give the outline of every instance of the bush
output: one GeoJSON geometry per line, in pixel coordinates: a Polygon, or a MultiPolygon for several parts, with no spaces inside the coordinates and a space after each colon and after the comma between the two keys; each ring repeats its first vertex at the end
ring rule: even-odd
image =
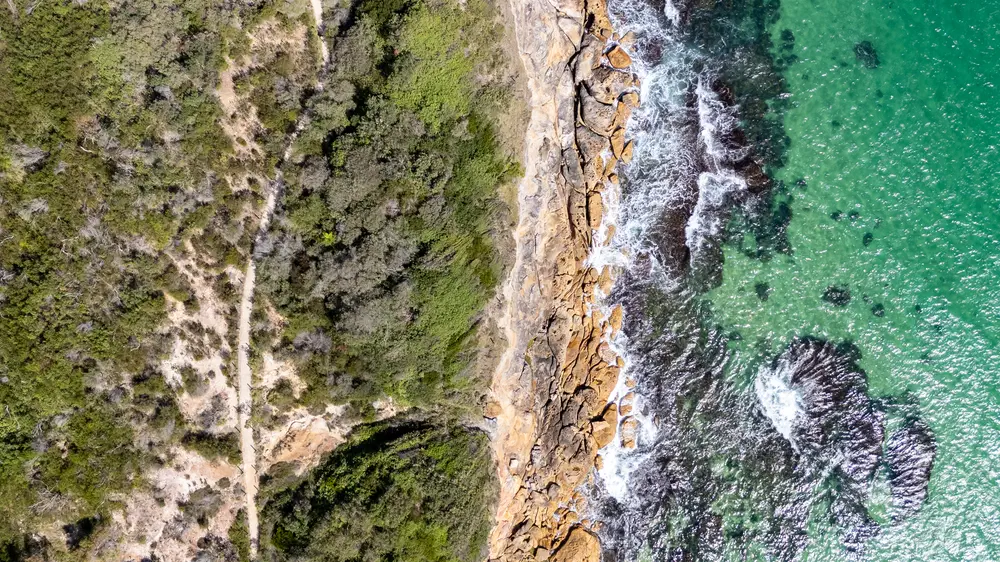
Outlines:
{"type": "Polygon", "coordinates": [[[183,445],[209,460],[224,459],[235,465],[239,464],[241,459],[240,442],[239,434],[235,432],[220,434],[213,434],[201,431],[188,431],[180,441],[183,445]]]}
{"type": "Polygon", "coordinates": [[[381,560],[405,560],[409,562],[470,561],[483,559],[490,522],[489,499],[496,489],[486,436],[460,428],[449,428],[420,423],[397,425],[384,423],[358,428],[346,444],[341,446],[304,482],[275,496],[262,511],[262,553],[273,560],[302,559],[336,561],[381,560]]]}
{"type": "Polygon", "coordinates": [[[468,403],[455,397],[474,384],[464,378],[481,310],[494,290],[501,268],[491,234],[497,230],[499,211],[498,186],[518,173],[516,165],[500,150],[493,131],[495,120],[487,109],[499,87],[487,77],[498,75],[494,44],[500,39],[489,6],[480,0],[471,0],[462,8],[451,2],[398,1],[388,2],[361,1],[333,42],[331,71],[323,91],[310,104],[310,120],[298,148],[305,156],[285,166],[286,189],[274,227],[259,249],[258,285],[289,320],[283,340],[285,350],[299,360],[301,374],[308,384],[305,403],[352,401],[361,405],[387,393],[405,404],[468,403]]]}

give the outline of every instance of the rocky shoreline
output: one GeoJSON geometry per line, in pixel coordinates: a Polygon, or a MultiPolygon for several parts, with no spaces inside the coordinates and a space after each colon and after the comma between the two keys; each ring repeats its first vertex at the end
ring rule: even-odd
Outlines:
{"type": "Polygon", "coordinates": [[[493,445],[501,486],[495,524],[489,544],[491,562],[522,560],[599,561],[601,548],[592,523],[586,519],[586,498],[581,491],[601,464],[599,450],[618,436],[627,448],[636,423],[610,402],[624,362],[612,350],[607,341],[621,328],[621,307],[603,313],[599,297],[610,292],[615,273],[609,265],[598,269],[588,263],[595,247],[609,244],[615,225],[605,225],[605,202],[618,196],[617,164],[631,160],[632,144],[626,137],[625,124],[639,101],[637,76],[630,72],[630,36],[620,37],[612,28],[604,0],[510,0],[516,35],[531,94],[531,117],[525,141],[524,176],[518,188],[519,220],[515,233],[516,260],[503,290],[504,308],[498,323],[509,344],[496,370],[486,415],[495,422],[493,445]]]}

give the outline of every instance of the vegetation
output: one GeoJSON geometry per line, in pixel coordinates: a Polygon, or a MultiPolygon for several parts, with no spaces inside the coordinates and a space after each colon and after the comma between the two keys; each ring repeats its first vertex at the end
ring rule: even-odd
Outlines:
{"type": "MultiPolygon", "coordinates": [[[[273,229],[257,250],[259,287],[289,320],[279,345],[298,365],[308,388],[299,400],[287,385],[272,392],[289,410],[298,400],[312,406],[349,401],[361,406],[389,394],[405,405],[447,406],[449,420],[461,396],[479,392],[467,373],[482,308],[494,289],[501,268],[494,242],[503,211],[496,188],[518,171],[495,139],[495,115],[502,110],[508,86],[496,46],[500,39],[491,6],[476,0],[364,0],[330,11],[332,65],[316,89],[318,43],[302,29],[312,26],[306,2],[176,0],[166,3],[149,0],[10,0],[0,10],[0,507],[0,560],[17,560],[44,549],[31,532],[56,520],[86,522],[74,547],[82,550],[153,464],[166,462],[168,445],[183,445],[210,459],[238,460],[237,434],[218,434],[214,427],[221,405],[213,401],[206,419],[186,420],[177,403],[178,392],[200,398],[212,385],[193,365],[229,337],[188,322],[174,330],[191,336],[194,364],[180,368],[176,381],[160,368],[178,333],[162,334],[168,301],[193,312],[203,306],[177,259],[191,246],[227,313],[240,295],[222,268],[244,264],[251,247],[252,209],[262,201],[261,183],[282,173],[286,183],[273,229]],[[239,68],[232,78],[240,107],[230,116],[217,94],[225,69],[239,68]],[[224,125],[234,119],[255,123],[237,139],[224,125]],[[290,162],[282,157],[297,124],[303,124],[290,162]],[[253,43],[246,32],[266,24],[268,41],[253,43]]],[[[281,493],[268,508],[272,555],[281,558],[341,544],[343,556],[389,556],[410,560],[468,560],[477,557],[484,539],[489,478],[488,455],[481,435],[419,423],[367,427],[298,488],[281,493]],[[288,511],[290,501],[305,501],[306,511],[288,511]],[[331,537],[325,547],[309,543],[311,537],[331,537]]],[[[205,486],[178,508],[204,526],[220,508],[221,494],[205,486]]],[[[249,551],[245,517],[232,528],[229,546],[246,559],[249,551]]]]}
{"type": "Polygon", "coordinates": [[[115,507],[111,494],[135,487],[149,454],[137,448],[137,427],[171,443],[185,435],[173,393],[154,366],[169,347],[169,339],[155,332],[165,319],[165,293],[198,307],[170,256],[186,240],[221,239],[223,250],[246,251],[240,237],[227,236],[245,196],[234,194],[226,179],[251,164],[234,159],[232,144],[219,125],[222,112],[214,92],[239,23],[253,16],[253,7],[237,9],[204,0],[171,2],[99,0],[35,2],[12,0],[0,11],[0,406],[0,551],[24,552],[24,533],[47,519],[74,520],[104,514],[115,507]]]}
{"type": "Polygon", "coordinates": [[[305,482],[277,494],[262,513],[262,553],[265,560],[315,560],[350,562],[368,560],[397,560],[411,562],[443,562],[483,560],[483,549],[489,528],[489,508],[493,473],[486,436],[459,428],[445,429],[420,423],[405,425],[377,424],[357,429],[349,442],[339,447],[305,482]]]}
{"type": "Polygon", "coordinates": [[[230,528],[228,533],[228,537],[235,550],[236,550],[239,562],[250,562],[251,550],[251,542],[247,525],[247,517],[245,509],[241,509],[237,514],[236,519],[230,528]]]}
{"type": "Polygon", "coordinates": [[[276,226],[260,248],[259,285],[290,321],[282,337],[283,348],[299,360],[300,373],[310,386],[303,400],[311,404],[351,401],[361,405],[386,394],[412,405],[435,405],[474,385],[464,376],[479,316],[498,279],[500,266],[494,242],[501,207],[496,188],[517,172],[515,163],[497,147],[493,118],[506,99],[503,67],[495,46],[500,38],[491,7],[481,0],[464,2],[409,0],[363,0],[339,19],[345,23],[333,41],[331,70],[325,78],[324,88],[309,104],[311,120],[297,143],[298,160],[285,165],[286,188],[276,226]]]}
{"type": "Polygon", "coordinates": [[[184,435],[181,441],[185,446],[197,452],[207,459],[224,459],[233,464],[238,464],[240,460],[240,449],[239,436],[237,432],[232,432],[218,435],[200,431],[190,431],[184,435]]]}

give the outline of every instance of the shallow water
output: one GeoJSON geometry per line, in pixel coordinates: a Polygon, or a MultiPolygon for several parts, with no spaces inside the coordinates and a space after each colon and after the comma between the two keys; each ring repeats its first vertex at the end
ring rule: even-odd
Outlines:
{"type": "MultiPolygon", "coordinates": [[[[650,249],[648,261],[639,260],[618,287],[618,297],[629,303],[630,365],[660,425],[633,456],[628,496],[608,500],[609,536],[621,542],[621,558],[685,559],[916,560],[1000,560],[1000,320],[1000,99],[1000,2],[925,2],[837,0],[782,0],[774,18],[764,18],[773,57],[798,57],[782,69],[785,94],[768,99],[790,142],[781,160],[766,167],[778,184],[773,196],[789,204],[788,251],[757,252],[752,236],[731,222],[719,286],[706,293],[659,270],[672,252],[652,241],[664,234],[656,219],[685,204],[676,179],[665,172],[686,159],[664,153],[696,137],[675,122],[679,105],[663,103],[705,74],[692,59],[713,60],[711,48],[682,56],[646,57],[645,109],[632,121],[639,143],[636,160],[625,174],[621,245],[650,249]],[[797,336],[855,344],[873,403],[884,412],[887,435],[906,417],[920,417],[934,433],[937,449],[926,502],[918,513],[900,522],[892,521],[884,461],[861,501],[881,531],[848,553],[842,525],[834,522],[830,506],[841,492],[784,443],[790,428],[782,421],[779,434],[759,402],[757,378],[797,336]],[[842,307],[823,300],[830,286],[847,287],[851,299],[842,307]],[[664,294],[667,306],[650,305],[652,293],[664,294]],[[867,48],[854,46],[868,40],[879,60],[876,68],[867,48]],[[790,514],[795,504],[805,505],[805,513],[790,514]],[[666,138],[655,150],[642,144],[666,138]]],[[[639,24],[638,0],[620,0],[614,5],[621,28],[639,24]]],[[[700,258],[693,230],[712,220],[688,217],[683,232],[694,261],[700,258]]],[[[773,407],[794,412],[796,396],[783,385],[784,395],[773,407]]],[[[687,199],[688,214],[702,203],[687,199]]]]}
{"type": "MultiPolygon", "coordinates": [[[[1000,3],[783,0],[775,35],[788,28],[794,33],[796,61],[786,73],[792,104],[785,118],[785,131],[792,140],[786,166],[775,175],[791,186],[793,218],[787,231],[794,254],[763,263],[727,250],[723,285],[709,295],[719,322],[740,332],[739,358],[730,371],[740,377],[756,361],[753,347],[759,342],[776,349],[802,333],[838,340],[851,339],[862,349],[861,365],[875,394],[912,393],[937,437],[938,451],[928,502],[916,517],[883,533],[872,545],[872,560],[1000,560],[1000,388],[998,339],[1000,335],[1000,175],[1000,101],[995,84],[1000,84],[1000,3]],[[819,298],[830,284],[848,284],[853,299],[842,309],[822,302],[819,298]],[[871,40],[881,63],[869,70],[854,57],[853,44],[871,40]],[[767,283],[772,290],[764,303],[752,291],[755,283],[767,283]]],[[[839,548],[818,544],[806,550],[808,560],[839,560],[839,548]]]]}

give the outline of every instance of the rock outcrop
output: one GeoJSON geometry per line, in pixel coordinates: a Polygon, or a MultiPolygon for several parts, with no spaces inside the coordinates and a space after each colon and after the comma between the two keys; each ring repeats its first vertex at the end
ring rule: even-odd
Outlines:
{"type": "Polygon", "coordinates": [[[590,267],[586,261],[595,244],[605,244],[610,235],[599,235],[608,196],[617,196],[616,165],[631,158],[632,148],[623,129],[632,108],[638,104],[638,79],[627,70],[632,61],[610,24],[604,0],[510,0],[518,43],[531,94],[531,117],[525,144],[525,176],[519,186],[519,221],[515,234],[516,260],[504,290],[505,310],[499,321],[509,344],[495,374],[487,415],[496,421],[494,445],[501,487],[496,524],[490,538],[490,560],[600,560],[600,545],[588,522],[580,518],[586,498],[579,492],[600,462],[598,450],[615,438],[618,426],[633,427],[627,418],[620,421],[616,406],[608,403],[622,364],[605,341],[621,325],[620,308],[605,316],[595,304],[596,295],[609,291],[614,272],[590,267]]]}

